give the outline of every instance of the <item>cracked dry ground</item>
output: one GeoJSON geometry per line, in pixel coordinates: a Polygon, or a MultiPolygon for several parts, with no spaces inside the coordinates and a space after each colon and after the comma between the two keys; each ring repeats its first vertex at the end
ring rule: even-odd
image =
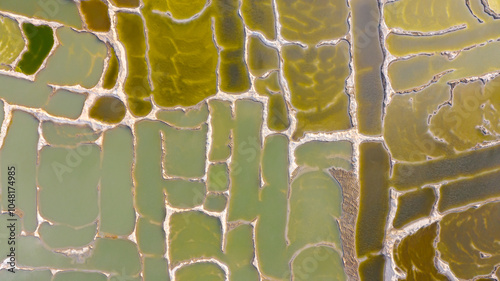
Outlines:
{"type": "Polygon", "coordinates": [[[0,280],[79,281],[313,280],[500,280],[500,0],[191,0],[0,0],[0,197],[0,280]]]}

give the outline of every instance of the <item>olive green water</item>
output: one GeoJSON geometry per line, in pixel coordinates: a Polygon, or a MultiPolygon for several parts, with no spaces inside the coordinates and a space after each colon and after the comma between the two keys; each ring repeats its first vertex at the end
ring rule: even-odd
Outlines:
{"type": "MultiPolygon", "coordinates": [[[[1,209],[0,222],[5,226],[15,217],[17,274],[0,269],[0,280],[107,280],[111,281],[204,280],[386,280],[391,273],[404,280],[448,280],[437,267],[437,257],[450,266],[451,273],[461,280],[492,280],[500,262],[497,255],[498,141],[500,135],[498,86],[498,0],[461,2],[425,0],[375,1],[225,0],[203,1],[159,0],[11,1],[0,2],[0,122],[1,209]],[[16,211],[8,213],[9,183],[16,185],[16,211]],[[6,168],[16,166],[15,181],[6,168]]],[[[9,250],[0,239],[0,254],[6,256],[9,250]]],[[[1,227],[0,238],[9,236],[9,228],[1,227]]]]}

